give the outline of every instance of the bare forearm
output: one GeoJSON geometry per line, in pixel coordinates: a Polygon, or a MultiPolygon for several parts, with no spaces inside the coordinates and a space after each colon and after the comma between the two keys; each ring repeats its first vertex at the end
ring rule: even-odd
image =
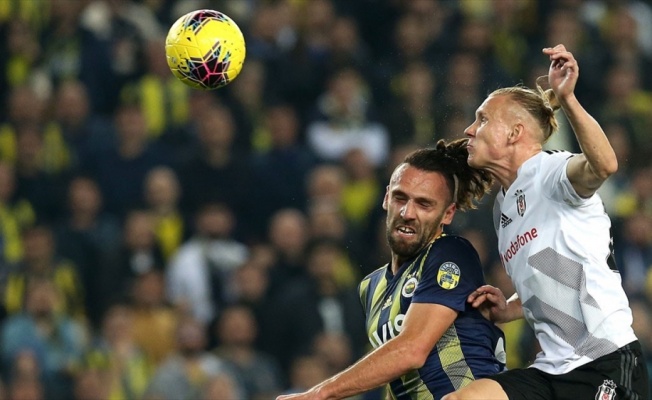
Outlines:
{"type": "Polygon", "coordinates": [[[600,183],[616,172],[618,165],[615,153],[601,127],[597,121],[585,110],[574,95],[559,100],[563,109],[572,127],[585,158],[591,171],[600,183]]]}
{"type": "Polygon", "coordinates": [[[317,389],[322,399],[340,399],[352,396],[371,390],[387,383],[406,373],[423,365],[423,360],[408,344],[406,340],[397,340],[397,338],[376,349],[342,372],[323,382],[317,389]]]}

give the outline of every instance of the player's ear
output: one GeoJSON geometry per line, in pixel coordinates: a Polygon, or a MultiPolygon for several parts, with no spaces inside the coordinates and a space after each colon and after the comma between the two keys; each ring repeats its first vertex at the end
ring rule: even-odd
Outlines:
{"type": "Polygon", "coordinates": [[[518,123],[513,126],[511,131],[508,136],[508,143],[511,144],[515,143],[520,140],[525,131],[524,126],[522,123],[518,123]]]}
{"type": "Polygon", "coordinates": [[[455,213],[456,209],[456,205],[455,203],[451,203],[446,209],[444,212],[442,220],[442,224],[445,225],[449,225],[453,220],[455,213]]]}
{"type": "Polygon", "coordinates": [[[387,185],[386,188],[386,192],[383,200],[382,207],[385,211],[389,208],[386,207],[388,206],[389,196],[389,185],[387,185]]]}

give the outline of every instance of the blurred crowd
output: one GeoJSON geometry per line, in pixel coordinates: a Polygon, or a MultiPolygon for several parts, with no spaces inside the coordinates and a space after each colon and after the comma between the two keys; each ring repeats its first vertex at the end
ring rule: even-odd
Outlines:
{"type": "MultiPolygon", "coordinates": [[[[538,76],[547,75],[548,61],[540,49],[562,43],[575,54],[581,69],[576,95],[602,125],[619,157],[620,169],[600,191],[613,223],[615,254],[634,314],[634,327],[652,363],[652,79],[652,5],[641,0],[0,0],[0,246],[0,399],[180,399],[259,400],[307,388],[349,365],[369,349],[356,287],[360,279],[389,260],[381,201],[391,171],[408,151],[446,139],[460,138],[489,90],[521,83],[532,88],[538,76]],[[170,25],[182,14],[202,7],[223,11],[238,23],[247,41],[247,58],[239,78],[216,92],[190,89],[172,76],[165,61],[164,39],[170,25]]],[[[497,255],[491,212],[494,191],[473,211],[459,215],[447,231],[468,237],[480,252],[488,281],[511,295],[513,290],[497,255]]],[[[538,347],[525,322],[505,324],[509,368],[529,365],[538,347]]],[[[571,129],[559,113],[561,129],[548,144],[551,149],[579,150],[571,129]]],[[[378,399],[380,391],[362,397],[378,399]]]]}

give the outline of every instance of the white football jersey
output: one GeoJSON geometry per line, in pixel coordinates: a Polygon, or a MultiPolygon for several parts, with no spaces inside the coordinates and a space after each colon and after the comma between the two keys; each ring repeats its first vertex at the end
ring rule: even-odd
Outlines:
{"type": "Polygon", "coordinates": [[[584,200],[574,190],[566,174],[567,162],[574,155],[564,151],[541,152],[528,160],[519,168],[517,177],[509,189],[498,194],[494,207],[494,221],[497,233],[500,256],[521,300],[525,318],[533,329],[542,349],[532,366],[551,374],[563,374],[604,355],[611,353],[636,339],[632,327],[632,316],[626,295],[622,287],[620,275],[614,263],[610,220],[598,194],[584,200]]]}

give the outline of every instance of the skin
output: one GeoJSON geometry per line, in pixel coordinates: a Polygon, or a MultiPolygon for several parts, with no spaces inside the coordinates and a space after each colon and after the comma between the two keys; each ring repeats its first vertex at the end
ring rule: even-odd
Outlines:
{"type": "MultiPolygon", "coordinates": [[[[369,391],[424,365],[428,355],[437,342],[457,317],[457,311],[441,305],[416,303],[409,306],[401,333],[377,348],[348,368],[303,393],[279,396],[276,400],[341,399],[369,391]]],[[[391,271],[396,274],[401,264],[415,255],[442,233],[444,226],[452,221],[455,211],[455,206],[451,201],[451,193],[444,178],[440,173],[422,171],[406,164],[398,165],[390,181],[382,206],[387,212],[387,232],[392,252],[391,271]]]]}
{"type": "MultiPolygon", "coordinates": [[[[468,165],[488,170],[506,190],[516,179],[519,166],[542,150],[543,134],[532,117],[506,95],[492,95],[485,100],[476,112],[476,120],[464,132],[470,138],[468,165]]],[[[579,67],[573,55],[561,44],[551,48],[543,48],[543,54],[549,56],[551,63],[548,76],[549,83],[575,133],[583,153],[569,159],[566,171],[570,182],[579,196],[586,198],[592,196],[606,179],[617,171],[618,165],[615,153],[599,124],[581,105],[575,96],[574,91],[579,74],[579,67]]],[[[467,297],[470,304],[482,310],[484,315],[495,322],[508,322],[523,317],[522,305],[516,294],[507,301],[501,290],[488,284],[479,288],[467,297]]],[[[486,399],[507,400],[507,396],[498,383],[488,379],[479,379],[454,393],[444,396],[443,400],[482,400],[486,399]]]]}

